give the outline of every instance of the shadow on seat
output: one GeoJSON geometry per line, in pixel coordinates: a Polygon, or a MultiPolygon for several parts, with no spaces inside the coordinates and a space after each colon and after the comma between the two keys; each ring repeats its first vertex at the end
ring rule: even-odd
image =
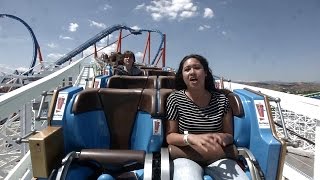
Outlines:
{"type": "Polygon", "coordinates": [[[149,69],[145,69],[145,75],[150,76],[175,76],[175,73],[173,72],[165,71],[161,70],[149,69]]]}
{"type": "Polygon", "coordinates": [[[158,85],[159,89],[175,89],[175,76],[158,76],[158,85]]]}

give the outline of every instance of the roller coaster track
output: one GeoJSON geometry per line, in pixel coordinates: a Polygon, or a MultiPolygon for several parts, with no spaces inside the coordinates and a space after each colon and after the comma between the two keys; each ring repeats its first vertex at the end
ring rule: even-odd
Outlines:
{"type": "Polygon", "coordinates": [[[151,64],[154,64],[161,50],[162,46],[164,43],[164,34],[157,30],[156,30],[138,29],[140,30],[133,29],[124,25],[114,25],[102,31],[84,43],[59,59],[54,63],[57,65],[61,65],[64,63],[68,61],[75,56],[82,52],[86,49],[102,39],[115,31],[123,29],[128,30],[130,33],[135,35],[142,34],[142,32],[155,32],[161,35],[161,41],[157,52],[151,64]]]}
{"type": "Polygon", "coordinates": [[[40,53],[40,47],[37,40],[35,35],[31,27],[24,21],[20,18],[16,16],[8,14],[0,14],[0,18],[10,18],[18,21],[22,23],[28,30],[31,35],[33,41],[33,45],[34,49],[33,56],[29,69],[30,69],[29,71],[24,73],[23,75],[31,74],[35,65],[37,56],[39,50],[39,55],[40,53]]]}

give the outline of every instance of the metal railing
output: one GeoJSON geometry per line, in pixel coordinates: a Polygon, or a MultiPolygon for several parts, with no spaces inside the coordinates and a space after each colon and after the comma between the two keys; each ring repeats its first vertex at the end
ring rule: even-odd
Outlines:
{"type": "Polygon", "coordinates": [[[71,79],[74,83],[84,66],[90,64],[86,61],[90,58],[82,59],[75,61],[70,65],[56,71],[51,74],[31,83],[10,92],[4,94],[0,96],[0,179],[3,179],[13,168],[28,151],[28,145],[24,144],[18,144],[14,141],[33,130],[40,130],[45,127],[46,127],[47,123],[45,118],[43,118],[43,109],[35,108],[35,104],[48,103],[48,98],[45,100],[44,96],[42,96],[44,92],[50,92],[58,87],[62,87],[63,83],[68,86],[67,80],[71,79]]]}

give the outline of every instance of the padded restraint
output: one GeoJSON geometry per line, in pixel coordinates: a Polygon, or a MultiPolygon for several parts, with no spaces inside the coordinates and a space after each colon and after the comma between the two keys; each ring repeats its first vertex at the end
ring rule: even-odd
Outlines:
{"type": "Polygon", "coordinates": [[[122,89],[104,88],[99,90],[99,94],[108,123],[111,136],[111,149],[130,149],[130,142],[131,134],[138,110],[147,112],[151,114],[156,114],[156,90],[152,89],[122,89]]]}
{"type": "Polygon", "coordinates": [[[100,89],[90,89],[92,88],[82,91],[77,95],[72,108],[72,112],[75,114],[77,114],[90,111],[100,110],[102,109],[102,105],[99,98],[98,91],[100,89]]]}
{"type": "Polygon", "coordinates": [[[152,89],[157,87],[157,77],[149,76],[150,77],[144,76],[119,76],[115,75],[117,76],[113,76],[108,80],[107,84],[107,88],[129,89],[139,88],[143,88],[152,89]]]}
{"type": "Polygon", "coordinates": [[[145,151],[133,150],[117,150],[97,149],[83,149],[80,154],[79,156],[79,160],[82,161],[92,161],[92,160],[100,163],[101,164],[109,165],[113,165],[121,167],[128,166],[134,163],[140,164],[140,168],[143,168],[145,156],[145,151]]]}

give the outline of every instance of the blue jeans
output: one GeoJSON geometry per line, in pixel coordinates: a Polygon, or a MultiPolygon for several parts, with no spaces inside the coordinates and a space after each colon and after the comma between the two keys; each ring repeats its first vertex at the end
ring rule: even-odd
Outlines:
{"type": "Polygon", "coordinates": [[[173,180],[202,180],[204,176],[204,174],[208,175],[214,179],[215,180],[224,180],[228,179],[241,180],[247,180],[249,179],[245,173],[241,168],[234,160],[228,159],[222,159],[215,162],[204,168],[200,166],[200,165],[193,161],[185,158],[178,158],[173,161],[174,170],[173,175],[173,180]]]}

